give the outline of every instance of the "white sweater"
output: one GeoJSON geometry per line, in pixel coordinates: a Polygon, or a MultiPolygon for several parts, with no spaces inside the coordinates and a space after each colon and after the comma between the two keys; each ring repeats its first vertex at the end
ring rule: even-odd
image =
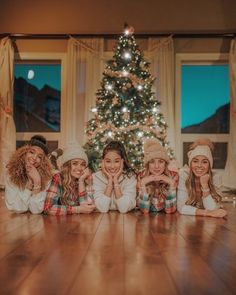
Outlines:
{"type": "Polygon", "coordinates": [[[8,209],[13,211],[17,213],[23,213],[29,211],[34,214],[38,214],[42,213],[46,196],[46,188],[44,191],[40,192],[37,194],[32,194],[32,191],[31,191],[27,189],[21,190],[13,184],[11,182],[9,178],[7,176],[5,187],[5,203],[8,209]]]}
{"type": "Polygon", "coordinates": [[[129,177],[122,175],[119,180],[120,185],[122,194],[121,198],[116,199],[113,191],[111,197],[105,196],[104,192],[108,183],[108,179],[103,175],[101,171],[99,171],[93,174],[93,182],[94,194],[95,204],[97,208],[100,212],[105,213],[111,210],[117,210],[122,213],[126,213],[131,210],[135,208],[136,204],[136,180],[135,176],[129,177]]]}
{"type": "MultiPolygon", "coordinates": [[[[196,213],[197,208],[193,206],[185,204],[188,199],[188,194],[187,189],[185,183],[187,178],[189,174],[189,168],[186,164],[179,172],[179,183],[177,193],[177,208],[180,214],[191,215],[195,215],[196,213]]],[[[214,210],[219,208],[220,207],[218,203],[214,200],[210,193],[207,197],[203,198],[203,205],[205,209],[210,210],[214,210]]],[[[216,190],[219,190],[222,184],[220,175],[217,173],[213,172],[213,183],[216,188],[216,190]]]]}

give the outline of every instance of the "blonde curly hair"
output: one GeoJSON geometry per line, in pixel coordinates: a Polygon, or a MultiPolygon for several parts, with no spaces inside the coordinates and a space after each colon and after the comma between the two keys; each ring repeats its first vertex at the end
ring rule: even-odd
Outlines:
{"type": "MultiPolygon", "coordinates": [[[[29,151],[31,147],[30,145],[26,145],[22,147],[18,149],[17,149],[11,157],[7,165],[8,173],[10,180],[14,185],[23,190],[26,186],[29,179],[28,178],[25,165],[25,158],[28,151],[29,151]]],[[[45,189],[48,182],[51,179],[52,175],[52,166],[47,156],[45,155],[42,159],[39,166],[37,169],[41,177],[41,192],[45,189]]]]}

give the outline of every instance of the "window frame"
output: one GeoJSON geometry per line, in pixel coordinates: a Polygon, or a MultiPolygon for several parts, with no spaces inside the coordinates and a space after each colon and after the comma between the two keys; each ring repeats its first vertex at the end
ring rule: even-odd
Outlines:
{"type": "Polygon", "coordinates": [[[64,133],[65,135],[66,113],[66,81],[65,77],[66,73],[66,58],[65,53],[44,53],[34,52],[36,53],[28,52],[16,53],[15,57],[14,64],[18,62],[22,63],[32,61],[32,62],[36,61],[41,62],[60,61],[61,67],[61,107],[60,128],[60,132],[16,132],[16,141],[29,141],[32,136],[36,134],[40,134],[44,136],[48,141],[58,141],[58,146],[62,146],[65,144],[64,140],[65,138],[64,133]]]}
{"type": "MultiPolygon", "coordinates": [[[[206,134],[182,134],[181,131],[181,67],[183,64],[196,65],[203,65],[224,64],[228,64],[229,54],[211,53],[200,53],[196,54],[190,53],[182,53],[176,54],[175,73],[175,115],[176,137],[176,157],[181,166],[183,165],[183,142],[192,142],[201,137],[210,138],[214,142],[227,142],[228,144],[229,138],[229,133],[213,134],[212,133],[206,134]]],[[[224,170],[222,169],[216,169],[219,170],[224,170]]]]}

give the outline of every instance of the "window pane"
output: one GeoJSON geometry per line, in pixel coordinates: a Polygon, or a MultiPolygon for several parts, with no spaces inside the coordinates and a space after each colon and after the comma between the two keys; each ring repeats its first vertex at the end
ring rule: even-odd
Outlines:
{"type": "Polygon", "coordinates": [[[181,123],[182,133],[229,133],[229,104],[230,100],[229,87],[229,72],[228,65],[182,65],[181,72],[181,123]]]}
{"type": "MultiPolygon", "coordinates": [[[[226,164],[227,154],[227,145],[229,145],[225,142],[220,142],[222,143],[216,142],[218,143],[214,143],[214,149],[213,156],[214,164],[213,168],[216,169],[224,169],[226,164]]],[[[188,161],[187,154],[189,147],[192,143],[193,142],[184,142],[183,145],[183,164],[187,164],[188,161]]]]}
{"type": "Polygon", "coordinates": [[[61,65],[57,64],[43,63],[44,64],[30,62],[32,63],[15,64],[14,69],[15,78],[14,85],[14,118],[17,132],[60,132],[60,112],[61,90],[61,65]]]}

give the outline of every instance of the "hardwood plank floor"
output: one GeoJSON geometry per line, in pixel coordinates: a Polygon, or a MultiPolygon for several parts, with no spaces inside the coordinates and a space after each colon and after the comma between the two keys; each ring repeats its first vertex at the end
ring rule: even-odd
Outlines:
{"type": "Polygon", "coordinates": [[[20,294],[24,295],[33,294],[104,294],[141,294],[192,294],[236,294],[236,207],[231,203],[224,204],[229,213],[228,219],[219,219],[190,216],[182,216],[177,213],[172,215],[161,214],[142,215],[139,211],[123,214],[112,212],[105,214],[94,213],[90,215],[86,215],[58,217],[49,216],[11,213],[5,208],[3,191],[0,195],[0,294],[20,294]]]}

